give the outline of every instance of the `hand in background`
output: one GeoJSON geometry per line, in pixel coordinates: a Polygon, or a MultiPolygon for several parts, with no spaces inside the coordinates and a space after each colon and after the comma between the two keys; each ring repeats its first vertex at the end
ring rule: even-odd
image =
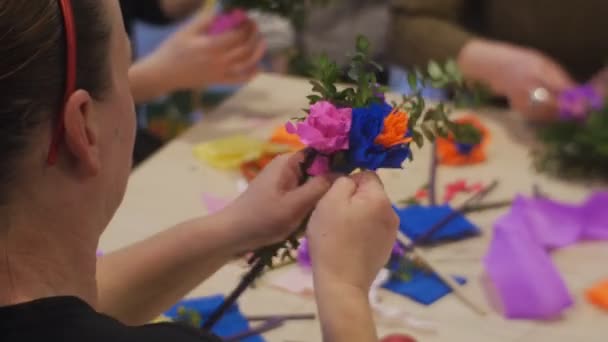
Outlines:
{"type": "Polygon", "coordinates": [[[465,78],[489,85],[494,92],[507,98],[512,109],[535,121],[543,121],[555,119],[558,113],[557,99],[562,92],[575,86],[575,83],[564,69],[556,62],[547,56],[535,50],[504,43],[475,39],[464,45],[458,58],[458,62],[465,78]],[[531,96],[536,89],[545,89],[538,92],[544,100],[539,102],[532,101],[531,96]]]}
{"type": "Polygon", "coordinates": [[[590,80],[589,84],[591,84],[594,88],[600,94],[604,97],[608,96],[608,67],[605,67],[595,74],[595,76],[590,80]]]}
{"type": "Polygon", "coordinates": [[[136,63],[130,70],[130,76],[133,92],[136,102],[147,101],[177,90],[202,88],[206,86],[220,84],[224,85],[241,84],[253,78],[258,70],[258,64],[263,57],[266,49],[264,42],[259,34],[256,24],[252,21],[248,20],[234,30],[218,35],[206,34],[214,18],[206,16],[199,15],[168,39],[151,55],[136,63]]]}

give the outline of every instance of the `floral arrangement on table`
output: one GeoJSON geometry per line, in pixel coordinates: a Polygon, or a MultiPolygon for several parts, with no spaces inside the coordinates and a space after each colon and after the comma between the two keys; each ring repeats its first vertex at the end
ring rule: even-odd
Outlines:
{"type": "Polygon", "coordinates": [[[542,146],[534,151],[535,162],[537,169],[561,176],[585,178],[596,177],[607,179],[608,171],[608,106],[602,93],[590,85],[585,85],[564,92],[559,98],[560,120],[539,129],[539,136],[542,146]]]}
{"type": "Polygon", "coordinates": [[[215,21],[210,30],[211,33],[221,33],[239,25],[247,19],[246,11],[253,10],[257,10],[262,12],[275,14],[290,19],[295,27],[299,27],[303,24],[307,10],[311,6],[319,6],[328,4],[331,0],[310,0],[304,1],[282,0],[261,0],[257,1],[251,0],[225,0],[221,2],[222,12],[216,16],[215,21]]]}
{"type": "Polygon", "coordinates": [[[479,143],[464,142],[460,141],[452,134],[446,138],[440,137],[436,144],[438,163],[442,165],[459,166],[478,164],[486,161],[487,157],[485,150],[490,140],[490,132],[478,118],[472,115],[459,118],[453,121],[459,124],[469,124],[461,128],[470,130],[467,135],[476,139],[479,143]]]}
{"type": "MultiPolygon", "coordinates": [[[[596,86],[591,84],[585,84],[563,92],[558,98],[559,118],[556,122],[543,124],[537,130],[540,145],[533,151],[534,163],[537,170],[559,176],[581,178],[605,178],[608,173],[608,104],[606,100],[606,94],[596,86]]],[[[449,60],[444,66],[432,61],[429,67],[429,84],[434,87],[445,89],[449,89],[453,100],[458,106],[471,107],[476,107],[488,104],[492,96],[487,87],[479,84],[466,84],[455,62],[449,60]]],[[[420,72],[416,71],[410,75],[415,82],[420,72]]]]}
{"type": "MultiPolygon", "coordinates": [[[[451,134],[461,141],[476,143],[477,136],[462,136],[472,132],[469,126],[451,122],[448,118],[449,107],[442,103],[432,106],[427,105],[419,92],[403,97],[400,103],[388,103],[384,95],[385,89],[379,86],[375,74],[381,67],[369,58],[370,44],[364,36],[357,39],[356,50],[352,57],[347,76],[355,86],[339,88],[337,84],[341,75],[341,70],[336,63],[325,57],[319,58],[312,82],[313,94],[308,96],[310,107],[306,109],[304,117],[298,117],[286,124],[287,131],[297,135],[306,147],[306,157],[301,166],[303,171],[300,182],[304,183],[310,178],[330,171],[348,173],[358,170],[377,170],[383,168],[402,168],[406,160],[413,160],[412,143],[421,148],[426,140],[434,141],[438,137],[447,137],[451,134]]],[[[205,322],[204,327],[209,330],[240,296],[273,262],[276,257],[291,258],[299,246],[299,240],[306,228],[309,219],[305,219],[298,230],[284,242],[255,251],[249,259],[251,269],[221,307],[205,322]]]]}

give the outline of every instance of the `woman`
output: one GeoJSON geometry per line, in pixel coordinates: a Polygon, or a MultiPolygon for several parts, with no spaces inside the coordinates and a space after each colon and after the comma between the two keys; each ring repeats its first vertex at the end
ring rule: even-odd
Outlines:
{"type": "Polygon", "coordinates": [[[553,119],[557,113],[556,100],[562,92],[582,82],[597,82],[608,57],[608,34],[605,28],[605,19],[608,14],[608,3],[604,0],[560,1],[548,0],[393,0],[389,50],[395,62],[406,67],[423,66],[431,60],[457,59],[460,68],[466,78],[486,84],[497,94],[507,98],[512,108],[533,119],[553,119]]]}
{"type": "Polygon", "coordinates": [[[97,260],[95,255],[99,238],[122,200],[130,170],[135,124],[128,74],[131,59],[130,48],[117,1],[79,0],[5,0],[0,7],[0,24],[5,34],[0,36],[0,104],[0,182],[1,186],[0,229],[0,340],[4,342],[23,341],[216,341],[214,337],[173,325],[140,325],[150,321],[236,255],[279,241],[287,236],[305,215],[316,206],[308,231],[321,322],[326,341],[376,341],[367,292],[376,273],[387,259],[395,237],[397,221],[380,182],[375,175],[367,173],[352,178],[340,177],[333,183],[320,176],[301,186],[297,186],[299,155],[280,157],[268,167],[242,196],[222,212],[180,224],[152,238],[97,260]]]}

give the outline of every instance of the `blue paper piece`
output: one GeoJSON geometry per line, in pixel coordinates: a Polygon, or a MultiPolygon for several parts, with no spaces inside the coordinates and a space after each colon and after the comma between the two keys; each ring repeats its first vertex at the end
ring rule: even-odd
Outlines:
{"type": "MultiPolygon", "coordinates": [[[[214,327],[213,332],[216,335],[223,338],[230,337],[246,331],[250,328],[249,323],[239,310],[238,306],[234,305],[227,311],[225,315],[214,327]]],[[[223,296],[219,295],[210,297],[191,299],[184,300],[173,307],[164,314],[169,318],[174,319],[178,318],[178,309],[182,307],[189,310],[194,310],[200,314],[204,322],[205,318],[210,316],[212,312],[222,304],[224,300],[223,296]]],[[[242,339],[241,342],[264,342],[263,338],[259,336],[255,336],[246,339],[242,339]]]]}
{"type": "MultiPolygon", "coordinates": [[[[412,278],[406,281],[395,279],[390,279],[384,286],[384,288],[407,297],[419,303],[426,305],[430,305],[452,292],[433,272],[432,274],[421,270],[413,270],[410,274],[412,278]]],[[[466,284],[466,278],[454,276],[454,279],[460,284],[466,284]]]]}
{"type": "MultiPolygon", "coordinates": [[[[448,205],[434,206],[425,206],[414,205],[404,208],[394,208],[400,219],[400,230],[411,239],[415,241],[422,235],[423,235],[437,223],[449,215],[453,214],[455,210],[448,205]]],[[[435,243],[448,240],[459,240],[480,234],[480,230],[463,215],[459,214],[452,219],[429,239],[428,243],[435,243]]]]}

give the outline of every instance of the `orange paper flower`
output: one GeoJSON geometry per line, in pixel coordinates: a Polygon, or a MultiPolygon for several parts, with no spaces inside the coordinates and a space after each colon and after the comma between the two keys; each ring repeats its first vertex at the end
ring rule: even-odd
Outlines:
{"type": "Polygon", "coordinates": [[[590,289],[586,292],[586,296],[589,302],[601,308],[608,310],[608,280],[607,280],[590,289]]]}
{"type": "Polygon", "coordinates": [[[473,146],[469,153],[463,153],[452,136],[445,138],[437,138],[437,151],[439,163],[445,165],[457,166],[478,164],[486,161],[487,157],[486,156],[485,150],[490,138],[490,134],[486,127],[475,116],[467,116],[454,121],[456,123],[467,124],[471,124],[481,132],[482,138],[480,144],[473,146]]]}
{"type": "Polygon", "coordinates": [[[412,141],[412,138],[406,136],[408,130],[409,118],[408,114],[398,109],[395,109],[385,118],[382,132],[376,137],[375,142],[377,144],[388,148],[409,143],[412,141]]]}
{"type": "Polygon", "coordinates": [[[289,146],[293,151],[297,151],[301,150],[306,147],[301,141],[298,135],[287,132],[285,125],[280,125],[274,132],[270,140],[271,143],[289,146]]]}

